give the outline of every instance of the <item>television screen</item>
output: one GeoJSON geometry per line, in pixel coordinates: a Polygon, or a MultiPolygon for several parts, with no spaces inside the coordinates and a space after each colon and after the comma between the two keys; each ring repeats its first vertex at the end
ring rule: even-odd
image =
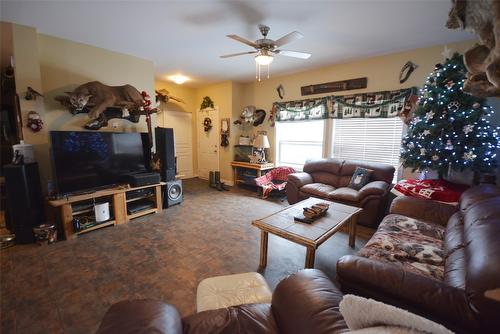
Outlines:
{"type": "Polygon", "coordinates": [[[63,194],[124,183],[124,175],[137,172],[145,172],[148,168],[149,154],[148,133],[87,132],[81,131],[50,131],[52,149],[53,167],[58,192],[63,194]]]}

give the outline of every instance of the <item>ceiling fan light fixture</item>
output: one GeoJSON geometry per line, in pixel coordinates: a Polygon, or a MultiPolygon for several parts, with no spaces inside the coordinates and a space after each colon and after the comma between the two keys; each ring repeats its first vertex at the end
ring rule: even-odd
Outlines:
{"type": "Polygon", "coordinates": [[[189,80],[189,77],[179,74],[175,74],[177,75],[172,75],[168,77],[168,79],[180,85],[184,83],[189,80]]]}
{"type": "Polygon", "coordinates": [[[274,57],[273,56],[266,53],[261,53],[255,57],[255,60],[258,65],[265,66],[270,64],[274,59],[274,57]]]}

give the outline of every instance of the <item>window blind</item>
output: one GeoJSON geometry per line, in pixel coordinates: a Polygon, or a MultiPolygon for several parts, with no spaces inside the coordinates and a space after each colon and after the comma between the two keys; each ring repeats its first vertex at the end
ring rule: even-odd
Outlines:
{"type": "Polygon", "coordinates": [[[403,131],[403,122],[397,117],[392,118],[367,118],[345,119],[335,119],[333,123],[332,132],[332,156],[337,158],[363,160],[363,161],[384,163],[389,164],[395,167],[396,171],[393,182],[397,181],[397,172],[399,164],[401,142],[403,131]]]}

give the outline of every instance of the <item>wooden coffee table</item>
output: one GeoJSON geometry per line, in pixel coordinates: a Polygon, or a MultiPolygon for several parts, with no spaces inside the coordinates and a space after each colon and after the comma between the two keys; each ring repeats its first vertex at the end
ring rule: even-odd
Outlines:
{"type": "Polygon", "coordinates": [[[314,268],[315,250],[324,242],[343,227],[347,225],[349,233],[349,246],[354,248],[355,242],[357,216],[363,210],[360,208],[315,198],[310,198],[295,204],[264,218],[253,221],[251,224],[261,229],[260,268],[266,267],[267,263],[268,232],[306,247],[307,251],[306,253],[305,268],[314,268]],[[324,201],[330,205],[329,209],[324,217],[322,217],[310,224],[295,222],[294,217],[300,215],[304,208],[324,201]]]}

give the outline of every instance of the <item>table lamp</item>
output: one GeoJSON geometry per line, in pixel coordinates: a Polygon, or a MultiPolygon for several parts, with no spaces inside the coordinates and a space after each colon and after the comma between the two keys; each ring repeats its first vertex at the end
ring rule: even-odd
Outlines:
{"type": "Polygon", "coordinates": [[[270,147],[269,141],[267,135],[265,135],[259,134],[255,139],[253,143],[253,147],[257,149],[257,153],[258,152],[260,157],[259,158],[258,163],[264,164],[267,163],[265,156],[265,149],[270,147]]]}

